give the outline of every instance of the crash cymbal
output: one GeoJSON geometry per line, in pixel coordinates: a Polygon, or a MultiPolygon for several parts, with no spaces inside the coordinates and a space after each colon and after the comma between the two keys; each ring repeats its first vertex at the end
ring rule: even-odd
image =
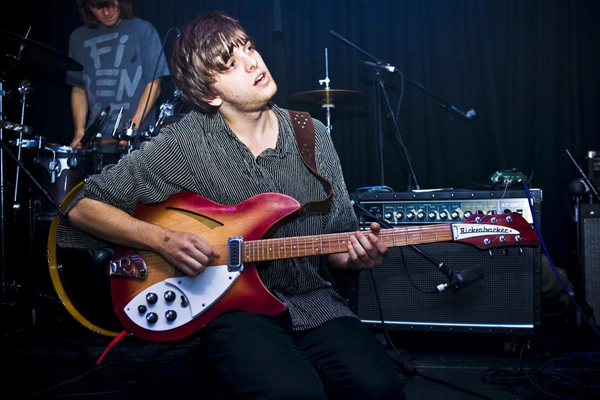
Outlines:
{"type": "Polygon", "coordinates": [[[7,51],[11,51],[11,54],[4,54],[5,57],[11,57],[15,59],[18,57],[20,46],[23,46],[20,56],[21,60],[35,64],[39,64],[51,67],[57,67],[64,70],[75,71],[79,71],[83,70],[83,66],[76,61],[64,54],[43,44],[10,32],[0,30],[1,43],[3,42],[2,50],[7,51]],[[15,44],[10,48],[5,48],[8,43],[15,44]]]}
{"type": "Polygon", "coordinates": [[[361,92],[348,90],[336,89],[330,89],[326,90],[317,90],[297,93],[289,96],[288,100],[292,102],[301,102],[321,105],[323,107],[350,106],[364,103],[367,99],[367,95],[361,92]]]}

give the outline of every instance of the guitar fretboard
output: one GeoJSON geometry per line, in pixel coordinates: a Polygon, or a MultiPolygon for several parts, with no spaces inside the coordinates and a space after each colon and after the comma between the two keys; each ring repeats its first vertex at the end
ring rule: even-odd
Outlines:
{"type": "MultiPolygon", "coordinates": [[[[310,236],[281,238],[245,241],[242,246],[242,259],[244,263],[251,263],[300,257],[340,253],[348,251],[348,242],[352,232],[310,236]]],[[[379,232],[378,237],[386,247],[396,247],[448,241],[453,241],[451,225],[447,224],[437,225],[419,226],[391,229],[384,229],[379,232]]]]}

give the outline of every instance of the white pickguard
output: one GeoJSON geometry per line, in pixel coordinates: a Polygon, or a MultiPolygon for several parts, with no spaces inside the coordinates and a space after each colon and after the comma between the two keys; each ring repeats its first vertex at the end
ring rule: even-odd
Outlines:
{"type": "Polygon", "coordinates": [[[191,321],[206,310],[225,294],[240,275],[241,271],[229,271],[227,265],[210,266],[195,278],[183,277],[170,278],[155,284],[147,288],[134,297],[124,308],[126,315],[137,325],[145,329],[153,331],[166,331],[177,328],[191,321]],[[168,302],[163,295],[168,291],[175,291],[176,297],[174,301],[168,302]],[[168,321],[165,315],[167,311],[176,311],[177,317],[172,321],[168,321]],[[156,313],[158,318],[155,323],[149,323],[146,317],[149,313],[156,313]],[[147,301],[147,295],[153,293],[159,298],[156,303],[152,304],[147,301]],[[147,311],[140,313],[138,306],[145,306],[147,311]]]}

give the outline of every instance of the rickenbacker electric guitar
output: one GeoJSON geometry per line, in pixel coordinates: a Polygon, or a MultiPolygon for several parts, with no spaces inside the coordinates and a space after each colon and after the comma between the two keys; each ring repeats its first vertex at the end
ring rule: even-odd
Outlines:
{"type": "MultiPolygon", "coordinates": [[[[265,239],[284,223],[295,216],[301,205],[294,199],[278,193],[259,194],[237,205],[220,205],[192,192],[180,192],[161,204],[139,205],[134,214],[136,218],[174,230],[191,232],[201,236],[213,245],[221,256],[195,278],[184,276],[157,254],[149,251],[136,251],[122,247],[116,248],[110,267],[112,299],[117,318],[130,333],[147,340],[161,342],[179,340],[198,331],[220,314],[230,310],[238,310],[276,314],[283,312],[286,307],[264,287],[258,276],[255,263],[290,258],[346,252],[348,240],[352,232],[301,237],[265,239]]],[[[388,247],[402,246],[451,241],[467,243],[485,249],[507,246],[538,246],[539,241],[535,231],[518,213],[492,215],[473,215],[463,222],[452,224],[437,224],[380,230],[379,239],[388,247]]]]}

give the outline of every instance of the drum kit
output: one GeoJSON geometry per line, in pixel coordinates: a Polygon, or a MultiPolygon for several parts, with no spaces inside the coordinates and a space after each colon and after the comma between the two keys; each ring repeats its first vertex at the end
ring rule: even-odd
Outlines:
{"type": "MultiPolygon", "coordinates": [[[[1,252],[2,306],[10,308],[17,305],[21,287],[29,286],[27,292],[34,286],[45,286],[45,282],[40,283],[40,274],[48,278],[48,273],[26,272],[41,253],[49,268],[51,284],[58,297],[39,294],[35,297],[50,298],[61,303],[77,321],[93,331],[112,336],[118,325],[111,309],[108,276],[103,268],[98,267],[98,254],[80,253],[74,255],[65,249],[59,249],[56,244],[56,231],[67,207],[81,190],[86,177],[99,171],[109,161],[114,162],[133,150],[134,142],[141,143],[155,136],[163,124],[169,123],[175,107],[169,100],[161,105],[157,122],[145,131],[134,131],[133,127],[113,132],[114,141],[101,141],[96,139],[101,123],[91,124],[86,133],[91,133],[81,149],[50,141],[44,136],[34,134],[35,128],[25,124],[32,84],[26,79],[16,84],[9,78],[30,67],[42,67],[63,71],[79,71],[84,68],[73,59],[47,46],[22,36],[0,30],[0,80],[0,167],[1,197],[0,201],[1,223],[1,252]],[[77,289],[85,279],[107,284],[96,284],[77,289]],[[44,241],[44,249],[38,249],[41,235],[44,241]],[[127,146],[117,145],[122,140],[129,142],[127,146]],[[14,90],[4,90],[6,86],[19,88],[14,90]],[[88,268],[82,267],[81,263],[88,263],[88,268]],[[29,282],[30,277],[35,283],[29,282]]],[[[176,93],[174,104],[179,100],[176,93]]]]}

